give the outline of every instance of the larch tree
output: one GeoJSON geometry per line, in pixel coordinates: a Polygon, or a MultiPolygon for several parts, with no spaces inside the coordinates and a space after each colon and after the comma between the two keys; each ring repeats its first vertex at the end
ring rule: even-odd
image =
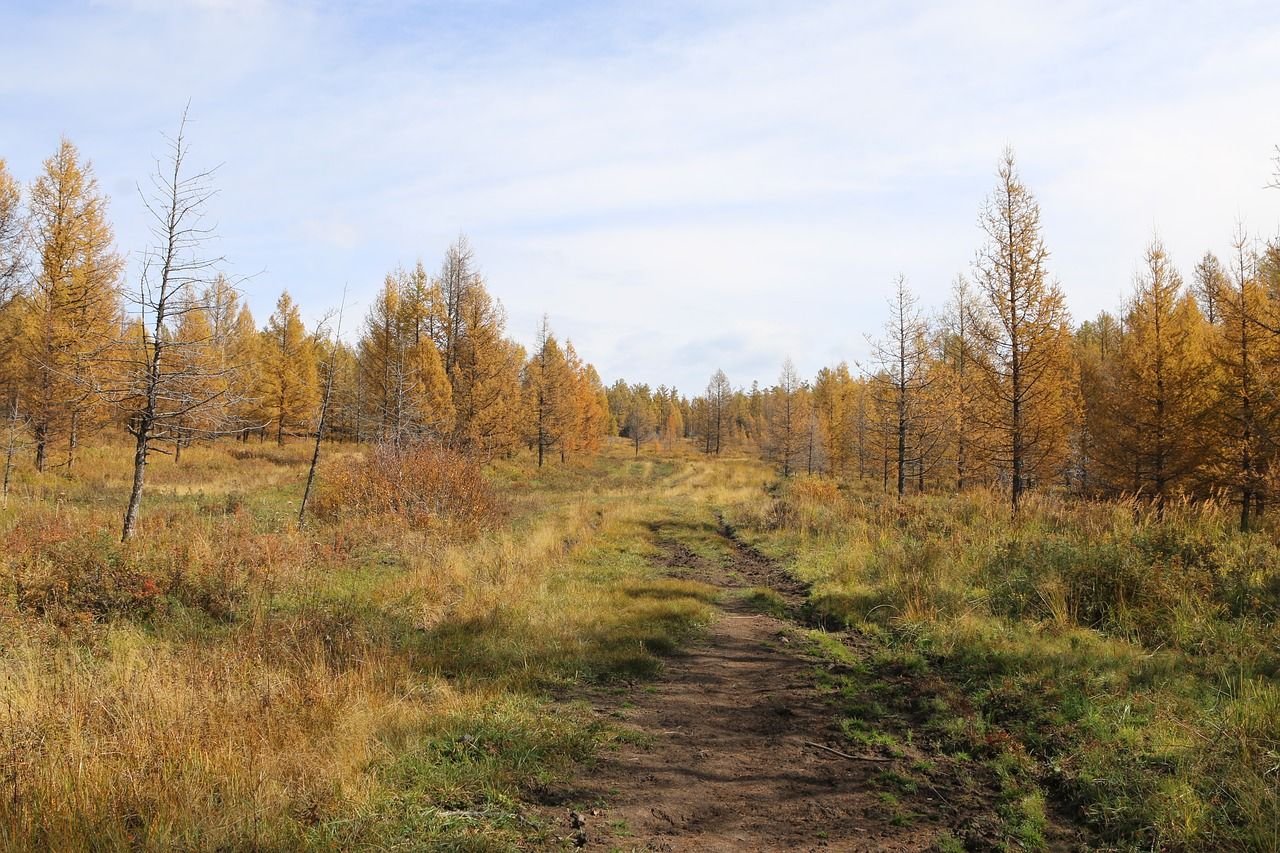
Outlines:
{"type": "Polygon", "coordinates": [[[1077,366],[1081,408],[1072,450],[1077,490],[1084,494],[1090,494],[1106,483],[1098,471],[1099,446],[1106,436],[1108,414],[1113,396],[1110,392],[1112,363],[1117,356],[1123,333],[1120,323],[1108,312],[1103,311],[1093,320],[1082,323],[1073,336],[1073,357],[1077,366]]]}
{"type": "Polygon", "coordinates": [[[378,440],[399,446],[405,428],[407,403],[406,370],[399,325],[401,297],[399,283],[394,274],[388,274],[381,289],[375,298],[364,321],[364,330],[358,344],[361,381],[366,390],[363,402],[378,440]]]}
{"type": "Polygon", "coordinates": [[[442,308],[443,325],[438,331],[438,342],[443,356],[446,372],[452,381],[459,362],[463,342],[468,333],[468,314],[473,301],[472,292],[481,282],[474,265],[474,252],[466,236],[459,236],[457,240],[447,248],[439,277],[438,285],[442,308]]]}
{"type": "Polygon", "coordinates": [[[722,369],[717,369],[709,381],[705,395],[706,407],[705,442],[704,451],[709,454],[719,455],[723,447],[726,434],[728,410],[733,391],[728,378],[722,369]]]}
{"type": "Polygon", "coordinates": [[[933,415],[924,398],[934,381],[930,369],[928,326],[919,309],[917,300],[908,288],[905,277],[900,275],[895,282],[894,291],[889,300],[890,314],[882,339],[872,342],[872,351],[877,370],[872,374],[878,399],[884,410],[892,412],[892,450],[895,460],[896,492],[900,500],[905,493],[909,463],[918,464],[921,478],[925,464],[924,453],[913,459],[912,449],[923,444],[927,432],[931,432],[929,422],[933,415]]]}
{"type": "Polygon", "coordinates": [[[261,334],[261,374],[260,398],[268,428],[274,430],[277,443],[283,446],[285,435],[309,430],[318,390],[317,366],[312,338],[305,329],[298,307],[285,290],[279,298],[274,311],[261,334]]]}
{"type": "Polygon", "coordinates": [[[21,298],[24,284],[27,246],[25,217],[22,208],[21,184],[8,172],[4,159],[0,158],[0,403],[12,439],[6,443],[10,465],[16,448],[20,402],[20,381],[23,373],[20,348],[24,305],[21,298]]]}
{"type": "MultiPolygon", "coordinates": [[[[587,363],[574,372],[575,420],[574,450],[581,453],[596,453],[600,448],[605,436],[609,434],[609,410],[604,388],[598,373],[593,365],[587,363]]],[[[571,361],[579,361],[571,343],[566,348],[571,355],[571,361]]]]}
{"type": "Polygon", "coordinates": [[[647,385],[641,384],[632,387],[627,402],[627,408],[624,420],[624,433],[633,445],[635,455],[638,456],[641,446],[655,435],[658,415],[652,391],[647,385]]]}
{"type": "Polygon", "coordinates": [[[860,387],[858,381],[851,374],[847,363],[841,362],[833,368],[822,367],[815,378],[813,389],[814,412],[828,470],[834,475],[840,477],[846,476],[855,469],[859,448],[860,387]]]}
{"type": "Polygon", "coordinates": [[[979,472],[985,469],[982,448],[986,442],[980,434],[981,426],[979,411],[983,377],[977,360],[981,357],[982,349],[977,329],[984,321],[983,308],[965,276],[957,276],[952,287],[952,295],[943,313],[941,334],[939,340],[940,390],[943,394],[950,437],[949,449],[956,491],[963,491],[979,479],[979,472]]]}
{"type": "Polygon", "coordinates": [[[118,344],[113,383],[108,395],[122,411],[135,442],[132,484],[122,526],[122,540],[128,541],[135,533],[149,459],[158,439],[180,436],[179,430],[197,425],[211,435],[219,428],[204,417],[214,417],[227,395],[232,367],[224,361],[224,334],[231,330],[210,321],[211,300],[225,299],[226,293],[211,283],[219,259],[207,257],[204,248],[213,235],[202,219],[213,192],[211,171],[191,172],[187,166],[186,116],[185,112],[166,161],[157,163],[150,191],[143,196],[151,221],[152,245],[144,252],[137,286],[130,297],[136,312],[132,321],[124,325],[125,339],[118,344]]]}
{"type": "Polygon", "coordinates": [[[0,157],[0,310],[8,305],[20,286],[26,260],[26,225],[22,207],[21,185],[8,170],[5,160],[0,157]]]}
{"type": "Polygon", "coordinates": [[[767,430],[767,456],[776,464],[780,466],[784,477],[788,477],[796,471],[804,450],[810,412],[808,388],[801,379],[791,359],[787,358],[783,363],[778,382],[768,395],[767,430]]]}
{"type": "Polygon", "coordinates": [[[505,313],[500,303],[492,298],[478,276],[472,275],[462,297],[451,368],[446,358],[446,369],[452,386],[455,416],[453,439],[454,445],[480,459],[489,459],[508,452],[517,446],[520,433],[521,387],[521,367],[525,360],[524,348],[505,337],[505,313]]]}
{"type": "Polygon", "coordinates": [[[524,369],[524,393],[529,443],[536,448],[538,465],[542,467],[548,454],[555,448],[560,448],[563,461],[567,451],[564,445],[575,432],[574,414],[575,386],[571,368],[550,327],[548,318],[544,316],[539,326],[536,347],[524,369]]]}
{"type": "Polygon", "coordinates": [[[1212,400],[1205,392],[1212,369],[1204,333],[1206,324],[1193,296],[1187,291],[1158,239],[1149,246],[1124,318],[1125,330],[1114,359],[1109,361],[1109,399],[1100,439],[1100,456],[1112,481],[1124,490],[1150,497],[1161,514],[1169,498],[1180,492],[1204,459],[1205,427],[1212,400]]]}
{"type": "Polygon", "coordinates": [[[1211,252],[1206,252],[1202,259],[1195,265],[1193,286],[1194,294],[1205,317],[1210,325],[1218,323],[1220,313],[1218,306],[1221,292],[1228,284],[1228,277],[1219,259],[1211,252]]]}
{"type": "Polygon", "coordinates": [[[260,388],[259,374],[262,369],[264,353],[263,342],[250,308],[246,303],[240,302],[234,312],[234,320],[228,329],[224,348],[229,374],[230,394],[226,404],[230,422],[227,429],[246,443],[253,432],[260,432],[266,429],[267,424],[258,395],[260,388]]]}
{"type": "Polygon", "coordinates": [[[979,223],[988,240],[974,261],[978,291],[985,304],[985,321],[976,329],[984,355],[978,362],[984,374],[989,426],[995,437],[994,457],[1008,477],[1013,511],[1017,512],[1024,491],[1038,479],[1047,477],[1065,461],[1073,405],[1069,337],[1069,317],[1060,287],[1048,281],[1046,267],[1048,253],[1042,238],[1039,205],[1017,174],[1012,150],[1006,150],[999,167],[997,187],[981,209],[979,223]]]}
{"type": "Polygon", "coordinates": [[[1268,297],[1258,279],[1257,256],[1250,240],[1241,231],[1235,236],[1228,283],[1221,292],[1219,302],[1220,319],[1214,330],[1212,353],[1217,370],[1218,390],[1214,402],[1214,425],[1219,436],[1218,457],[1213,467],[1216,481],[1230,487],[1240,505],[1239,529],[1250,530],[1265,507],[1267,470],[1274,455],[1275,438],[1270,427],[1278,413],[1272,389],[1276,384],[1277,336],[1267,327],[1268,297]]]}
{"type": "Polygon", "coordinates": [[[114,249],[112,232],[106,216],[107,199],[99,190],[90,164],[82,161],[75,145],[63,138],[57,152],[46,160],[30,191],[29,211],[38,259],[28,300],[22,351],[28,388],[26,395],[33,423],[37,469],[43,471],[47,463],[49,444],[55,433],[64,432],[67,440],[66,466],[71,467],[82,435],[94,426],[99,410],[102,371],[121,319],[120,289],[121,259],[114,249]]]}
{"type": "Polygon", "coordinates": [[[427,438],[439,441],[450,438],[454,424],[453,391],[445,372],[435,333],[441,325],[436,309],[435,288],[420,265],[411,275],[399,270],[388,275],[365,321],[364,333],[359,341],[359,359],[366,392],[364,400],[381,440],[400,446],[406,441],[427,438]]]}

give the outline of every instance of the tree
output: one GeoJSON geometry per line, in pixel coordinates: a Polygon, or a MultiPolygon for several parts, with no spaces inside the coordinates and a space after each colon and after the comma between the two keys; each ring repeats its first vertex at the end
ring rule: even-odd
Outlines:
{"type": "MultiPolygon", "coordinates": [[[[574,384],[576,424],[572,446],[578,452],[593,453],[599,450],[604,438],[610,431],[609,407],[604,387],[594,366],[587,363],[574,372],[574,384]]],[[[571,364],[580,362],[571,343],[565,348],[571,364]]]]}
{"type": "Polygon", "coordinates": [[[1137,494],[1149,494],[1160,512],[1204,459],[1204,430],[1210,402],[1205,390],[1212,370],[1204,336],[1204,320],[1193,297],[1183,289],[1181,278],[1171,265],[1162,244],[1157,240],[1150,245],[1125,315],[1125,330],[1114,359],[1109,362],[1108,402],[1100,435],[1100,458],[1114,483],[1137,494]]]}
{"type": "Polygon", "coordinates": [[[1112,366],[1123,336],[1119,322],[1109,312],[1102,311],[1095,320],[1083,322],[1073,337],[1074,359],[1078,368],[1081,403],[1081,417],[1075,432],[1074,463],[1078,491],[1087,495],[1101,484],[1101,477],[1095,477],[1100,443],[1105,439],[1112,396],[1109,392],[1112,366]]]}
{"type": "Polygon", "coordinates": [[[301,531],[305,525],[306,512],[320,458],[323,439],[334,391],[338,357],[341,351],[340,339],[343,316],[345,310],[346,292],[344,287],[342,302],[339,309],[336,329],[333,340],[328,340],[326,334],[322,342],[322,329],[318,329],[314,338],[326,348],[328,355],[324,362],[323,390],[321,396],[320,408],[317,416],[314,446],[298,514],[298,527],[301,531]]]}
{"type": "Polygon", "coordinates": [[[767,418],[768,434],[766,451],[769,458],[781,467],[783,476],[788,478],[794,471],[805,447],[804,439],[807,432],[809,419],[809,404],[808,389],[799,376],[791,359],[787,357],[784,361],[777,385],[770,392],[767,418]]]}
{"type": "Polygon", "coordinates": [[[465,235],[461,235],[447,249],[439,280],[440,295],[443,302],[443,325],[439,332],[438,343],[443,354],[445,369],[451,380],[458,365],[463,342],[468,332],[468,315],[473,291],[480,283],[479,276],[474,268],[474,252],[465,235]]]}
{"type": "Polygon", "coordinates": [[[723,446],[726,423],[727,410],[732,396],[732,386],[723,370],[717,369],[708,383],[705,399],[707,407],[705,437],[705,453],[719,455],[723,446]]]}
{"type": "Polygon", "coordinates": [[[647,385],[640,384],[632,387],[624,422],[624,432],[633,444],[636,457],[638,456],[641,445],[653,437],[657,423],[657,412],[652,393],[647,385]]]}
{"type": "MultiPolygon", "coordinates": [[[[480,459],[488,459],[511,450],[517,445],[520,433],[521,389],[521,371],[525,358],[524,348],[505,338],[505,311],[490,295],[477,274],[459,276],[467,282],[461,293],[457,319],[449,319],[449,328],[453,329],[453,355],[445,360],[446,368],[453,391],[455,418],[453,441],[455,446],[480,459]]],[[[452,298],[446,290],[446,304],[452,298]]]]}
{"type": "Polygon", "coordinates": [[[940,369],[940,391],[944,399],[947,423],[946,432],[950,434],[950,451],[956,489],[963,492],[977,477],[977,473],[984,467],[981,450],[985,439],[980,433],[979,407],[982,390],[981,367],[976,363],[981,356],[981,345],[977,329],[982,320],[981,304],[964,276],[957,276],[952,286],[952,296],[944,312],[939,357],[940,369]]]}
{"type": "Polygon", "coordinates": [[[1009,477],[1012,509],[1016,514],[1022,494],[1038,477],[1047,476],[1064,462],[1072,403],[1068,315],[1060,288],[1048,282],[1045,265],[1048,255],[1041,234],[1039,205],[1018,176],[1012,151],[1007,149],[999,166],[997,188],[984,204],[979,221],[988,241],[978,254],[974,265],[979,292],[985,303],[985,315],[976,330],[983,349],[981,364],[989,406],[988,422],[995,435],[994,457],[1009,477]]]}
{"type": "Polygon", "coordinates": [[[30,192],[30,214],[38,258],[32,289],[27,302],[22,356],[26,366],[27,398],[33,424],[37,470],[45,470],[49,442],[57,432],[66,431],[68,468],[73,465],[81,434],[97,425],[90,420],[97,414],[103,368],[120,322],[119,278],[123,263],[114,250],[112,233],[106,215],[107,198],[99,192],[90,163],[82,162],[75,145],[63,138],[57,152],[47,159],[30,192]]]}
{"type": "Polygon", "coordinates": [[[4,159],[0,157],[0,311],[7,306],[20,285],[21,276],[24,271],[26,247],[26,226],[21,206],[21,188],[18,181],[9,173],[4,159]]]}
{"type": "Polygon", "coordinates": [[[23,303],[20,299],[25,271],[27,242],[25,220],[21,206],[21,189],[19,183],[8,171],[4,160],[0,157],[0,402],[7,414],[11,440],[7,444],[6,482],[17,440],[14,428],[21,420],[25,427],[25,419],[19,416],[20,381],[23,373],[21,358],[22,315],[23,303]]]}
{"type": "MultiPolygon", "coordinates": [[[[904,496],[909,458],[908,451],[918,445],[923,448],[931,414],[923,398],[933,381],[929,368],[928,328],[918,308],[916,299],[907,286],[905,276],[898,275],[890,302],[890,317],[885,328],[885,338],[871,343],[878,368],[872,379],[877,389],[878,401],[893,413],[892,433],[896,460],[896,492],[899,499],[904,496]]],[[[923,478],[924,452],[919,455],[920,474],[923,478]]]]}
{"type": "Polygon", "coordinates": [[[285,435],[308,427],[317,395],[317,370],[313,342],[303,325],[298,307],[285,290],[278,299],[276,307],[261,335],[262,350],[260,398],[264,407],[265,420],[268,426],[274,428],[277,443],[283,445],[285,435]]]}
{"type": "Polygon", "coordinates": [[[217,286],[202,290],[219,260],[206,257],[203,250],[212,233],[202,222],[206,203],[213,194],[210,171],[188,174],[185,111],[176,136],[171,140],[168,161],[157,165],[150,194],[143,197],[151,218],[152,246],[145,251],[136,292],[131,296],[139,315],[126,326],[126,339],[118,345],[117,384],[109,396],[123,409],[135,442],[133,479],[122,527],[122,540],[127,541],[134,535],[144,487],[146,467],[155,441],[205,412],[226,395],[231,368],[217,354],[230,327],[209,323],[210,301],[226,297],[217,286]]]}
{"type": "Polygon", "coordinates": [[[1219,319],[1218,304],[1223,290],[1228,284],[1227,276],[1220,261],[1212,252],[1207,252],[1195,267],[1194,292],[1201,310],[1210,325],[1215,324],[1219,319]]]}
{"type": "Polygon", "coordinates": [[[1275,387],[1276,336],[1266,325],[1267,297],[1257,278],[1257,257],[1248,238],[1240,230],[1233,241],[1232,267],[1227,285],[1219,295],[1220,320],[1215,329],[1211,353],[1217,368],[1218,386],[1214,401],[1214,425],[1219,437],[1219,455],[1213,466],[1217,481],[1227,485],[1235,492],[1240,505],[1240,530],[1250,530],[1255,517],[1262,513],[1265,501],[1267,468],[1275,444],[1269,425],[1277,415],[1275,399],[1268,389],[1275,387]]]}
{"type": "Polygon", "coordinates": [[[561,448],[562,462],[566,454],[565,445],[576,432],[575,415],[576,392],[572,370],[550,327],[548,318],[544,316],[539,326],[537,346],[524,370],[524,391],[528,416],[528,438],[537,450],[538,467],[542,467],[547,454],[555,447],[561,448]]]}
{"type": "Polygon", "coordinates": [[[359,343],[359,362],[367,391],[364,402],[382,440],[390,441],[398,447],[408,438],[418,439],[424,437],[440,440],[450,438],[454,425],[453,392],[445,372],[436,337],[440,322],[436,314],[436,288],[429,283],[420,263],[412,275],[399,270],[385,276],[384,285],[365,320],[365,332],[359,343]]]}

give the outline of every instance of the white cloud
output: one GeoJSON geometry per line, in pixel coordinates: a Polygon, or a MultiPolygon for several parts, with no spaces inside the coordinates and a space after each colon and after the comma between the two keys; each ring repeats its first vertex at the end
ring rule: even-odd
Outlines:
{"type": "MultiPolygon", "coordinates": [[[[1185,269],[1208,247],[1224,245],[1238,218],[1268,234],[1280,219],[1280,192],[1263,192],[1280,117],[1272,107],[1280,90],[1280,26],[1266,4],[1241,2],[1172,11],[1160,3],[726,3],[537,7],[501,2],[448,5],[195,2],[175,5],[132,0],[14,20],[15,48],[0,58],[0,93],[12,104],[0,129],[0,151],[29,176],[63,131],[80,143],[111,190],[144,176],[152,152],[190,96],[198,156],[223,162],[217,206],[225,253],[246,270],[268,269],[254,281],[254,308],[265,312],[285,285],[317,315],[336,300],[345,281],[364,303],[390,266],[434,259],[460,230],[471,234],[494,291],[509,308],[513,332],[528,340],[543,310],[603,372],[695,390],[720,365],[737,381],[771,380],[786,353],[808,374],[836,357],[859,358],[884,313],[883,295],[895,273],[905,272],[926,303],[941,304],[954,273],[966,270],[979,237],[974,220],[1003,145],[1012,144],[1041,203],[1055,270],[1082,316],[1119,301],[1154,228],[1185,269]]],[[[141,220],[132,196],[118,194],[113,208],[123,244],[138,245],[141,220]]]]}

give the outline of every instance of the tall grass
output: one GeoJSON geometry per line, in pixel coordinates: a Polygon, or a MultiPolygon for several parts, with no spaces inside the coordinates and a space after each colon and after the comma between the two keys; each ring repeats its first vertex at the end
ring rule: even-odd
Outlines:
{"type": "Polygon", "coordinates": [[[1134,848],[1280,849],[1280,550],[1275,529],[1246,535],[1236,531],[1229,512],[1209,503],[1171,506],[1161,518],[1140,504],[1094,503],[1043,495],[1029,501],[1017,519],[1011,518],[1002,496],[983,492],[921,497],[900,503],[867,488],[796,479],[769,497],[747,496],[732,508],[736,520],[813,585],[814,606],[829,616],[924,653],[931,668],[961,687],[987,740],[1007,738],[1027,754],[1054,801],[1066,802],[1105,839],[1134,848]]]}
{"type": "MultiPolygon", "coordinates": [[[[456,845],[504,850],[543,831],[523,811],[522,798],[609,737],[587,712],[552,703],[550,692],[565,684],[654,673],[662,653],[708,618],[707,590],[658,578],[647,560],[648,521],[664,510],[661,491],[676,465],[621,458],[533,474],[528,460],[510,460],[488,475],[489,484],[465,483],[473,496],[492,488],[509,498],[510,514],[482,525],[424,525],[391,512],[331,512],[298,533],[294,523],[306,462],[306,447],[230,444],[190,448],[179,465],[158,459],[139,535],[126,546],[114,540],[129,474],[120,448],[90,448],[72,477],[23,470],[0,528],[0,847],[7,849],[273,849],[456,845]]],[[[336,447],[331,472],[358,470],[362,456],[336,447]]]]}

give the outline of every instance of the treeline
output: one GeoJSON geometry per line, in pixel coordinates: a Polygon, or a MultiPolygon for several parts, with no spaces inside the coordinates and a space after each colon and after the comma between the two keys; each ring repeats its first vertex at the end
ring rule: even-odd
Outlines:
{"type": "Polygon", "coordinates": [[[266,323],[259,327],[236,284],[220,273],[221,259],[206,255],[211,236],[201,217],[211,192],[211,173],[190,170],[186,142],[180,131],[145,200],[152,219],[152,241],[129,270],[115,245],[106,196],[99,188],[90,163],[64,139],[29,187],[22,187],[0,159],[0,398],[3,402],[5,495],[16,459],[29,450],[36,470],[73,469],[82,444],[102,431],[126,430],[137,439],[137,494],[148,455],[159,452],[177,455],[193,441],[221,436],[284,442],[288,436],[315,436],[323,426],[326,437],[401,445],[429,440],[483,461],[527,446],[538,450],[539,463],[552,451],[562,459],[596,449],[611,428],[604,389],[595,369],[557,339],[544,320],[533,354],[507,336],[505,312],[488,291],[465,237],[450,246],[436,275],[422,266],[388,273],[352,345],[336,334],[340,316],[307,330],[296,302],[283,291],[266,323]]]}
{"type": "MultiPolygon", "coordinates": [[[[1239,506],[1241,527],[1250,527],[1280,483],[1280,240],[1259,243],[1238,230],[1227,259],[1206,252],[1184,279],[1158,239],[1151,242],[1138,264],[1132,291],[1119,311],[1073,325],[1060,286],[1050,279],[1038,205],[1006,153],[995,190],[982,207],[980,221],[985,238],[969,277],[957,277],[948,303],[934,314],[923,311],[904,277],[894,282],[887,325],[871,342],[870,359],[854,371],[846,363],[824,368],[809,382],[800,378],[788,360],[772,388],[733,389],[722,372],[716,372],[703,395],[674,401],[689,435],[709,454],[735,444],[758,449],[786,474],[819,471],[843,477],[875,478],[897,494],[989,485],[1005,488],[1015,505],[1030,488],[1052,486],[1088,496],[1136,496],[1162,507],[1172,499],[1230,498],[1239,506]]],[[[620,386],[609,389],[616,416],[632,405],[620,386]]],[[[648,414],[619,423],[661,434],[648,414]]]]}

